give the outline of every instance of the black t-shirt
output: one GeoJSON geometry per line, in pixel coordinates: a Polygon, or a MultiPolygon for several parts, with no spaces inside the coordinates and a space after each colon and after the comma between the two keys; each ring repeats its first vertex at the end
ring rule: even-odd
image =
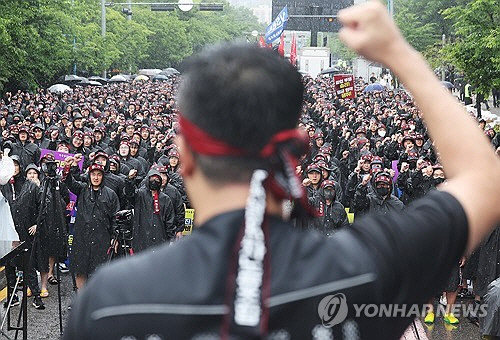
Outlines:
{"type": "MultiPolygon", "coordinates": [[[[464,252],[468,233],[467,220],[463,209],[457,200],[448,193],[436,191],[410,205],[406,210],[388,215],[369,215],[337,233],[330,238],[325,238],[315,233],[293,229],[290,224],[275,217],[269,217],[269,241],[267,249],[270,266],[270,296],[264,303],[268,307],[267,336],[252,335],[253,330],[225,338],[306,339],[398,339],[416,314],[400,317],[372,317],[375,306],[356,316],[358,309],[369,304],[398,304],[400,310],[404,304],[423,304],[443,286],[451,270],[464,252]],[[318,311],[325,304],[323,298],[338,293],[344,294],[348,309],[345,321],[331,328],[324,327],[318,311]]],[[[233,306],[226,293],[234,281],[234,263],[238,253],[237,241],[242,231],[245,211],[239,210],[217,216],[206,223],[190,237],[170,246],[117,262],[102,269],[92,278],[78,297],[70,316],[64,339],[149,339],[198,339],[213,339],[224,337],[226,316],[233,306]]],[[[323,315],[323,321],[328,321],[331,314],[323,315]]]]}

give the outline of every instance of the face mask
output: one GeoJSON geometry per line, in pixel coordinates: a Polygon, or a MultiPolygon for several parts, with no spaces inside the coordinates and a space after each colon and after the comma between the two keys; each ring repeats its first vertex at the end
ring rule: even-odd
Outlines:
{"type": "Polygon", "coordinates": [[[435,186],[437,186],[445,181],[445,179],[443,178],[434,178],[433,181],[435,186]]]}
{"type": "Polygon", "coordinates": [[[152,190],[159,190],[161,186],[161,182],[156,180],[151,180],[153,181],[149,181],[149,188],[152,190]]]}
{"type": "Polygon", "coordinates": [[[326,200],[333,201],[335,197],[335,191],[331,189],[324,189],[324,196],[326,200]]]}
{"type": "Polygon", "coordinates": [[[384,130],[379,130],[378,133],[379,136],[383,138],[384,137],[386,136],[386,131],[384,130]]]}
{"type": "Polygon", "coordinates": [[[386,197],[389,193],[389,188],[383,187],[378,187],[380,188],[376,188],[377,193],[381,196],[384,197],[386,197]]]}

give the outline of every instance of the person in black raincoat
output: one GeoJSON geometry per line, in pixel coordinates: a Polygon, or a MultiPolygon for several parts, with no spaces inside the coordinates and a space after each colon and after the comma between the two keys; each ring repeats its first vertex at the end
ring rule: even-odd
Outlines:
{"type": "Polygon", "coordinates": [[[125,140],[120,141],[120,145],[118,150],[118,154],[120,158],[120,163],[122,164],[122,168],[124,164],[125,165],[129,167],[129,169],[136,169],[138,172],[138,176],[142,177],[146,174],[147,170],[148,169],[144,169],[140,161],[135,158],[131,157],[130,152],[130,146],[129,141],[125,140]]]}
{"type": "Polygon", "coordinates": [[[40,157],[40,150],[38,146],[28,140],[29,132],[27,126],[21,126],[19,129],[19,133],[18,137],[19,141],[13,145],[12,154],[19,156],[19,160],[21,168],[24,169],[31,163],[38,164],[40,157]]]}
{"type": "Polygon", "coordinates": [[[125,188],[126,196],[132,204],[134,208],[133,238],[132,243],[135,252],[142,251],[153,246],[162,244],[171,240],[175,237],[176,231],[176,226],[174,225],[175,213],[172,202],[168,196],[160,191],[161,187],[161,175],[157,170],[153,169],[149,171],[146,181],[146,185],[136,189],[133,180],[137,175],[137,170],[133,169],[130,172],[125,188]]]}
{"type": "Polygon", "coordinates": [[[105,170],[104,179],[104,185],[112,189],[117,195],[119,199],[121,208],[125,206],[124,188],[125,186],[125,176],[120,176],[111,172],[110,169],[109,157],[106,153],[102,151],[98,151],[93,157],[93,162],[97,163],[103,166],[105,170]]]}
{"type": "Polygon", "coordinates": [[[479,250],[479,254],[475,285],[475,294],[482,297],[487,293],[488,286],[491,282],[500,277],[500,224],[483,242],[479,250]]]}
{"type": "Polygon", "coordinates": [[[366,176],[361,183],[357,186],[353,203],[356,213],[379,212],[385,214],[403,209],[404,205],[397,197],[392,194],[393,187],[391,177],[387,172],[382,171],[375,174],[374,182],[374,192],[367,193],[367,185],[371,178],[371,175],[366,176]]]}
{"type": "Polygon", "coordinates": [[[321,189],[319,191],[318,201],[312,205],[318,210],[319,216],[314,219],[314,228],[326,236],[330,236],[342,228],[349,226],[347,215],[344,207],[336,198],[336,191],[337,183],[332,180],[324,180],[321,185],[321,189]]]}
{"type": "Polygon", "coordinates": [[[179,190],[169,183],[168,171],[167,167],[163,166],[157,166],[156,168],[160,173],[162,181],[161,191],[167,195],[171,200],[173,204],[175,213],[174,225],[176,226],[176,235],[180,238],[179,232],[180,234],[184,230],[185,216],[185,208],[183,202],[182,196],[179,190]]]}
{"type": "MultiPolygon", "coordinates": [[[[15,172],[10,182],[1,188],[3,196],[9,201],[12,216],[16,230],[19,236],[20,241],[25,241],[30,251],[30,259],[31,263],[28,264],[27,275],[28,285],[34,297],[33,305],[38,309],[45,309],[44,305],[40,298],[40,290],[36,273],[37,268],[42,270],[45,265],[40,258],[40,244],[33,248],[34,235],[37,228],[36,224],[39,211],[40,196],[41,192],[39,187],[34,180],[27,179],[20,167],[18,156],[11,156],[15,166],[15,172]]],[[[9,297],[13,294],[16,278],[15,266],[11,263],[6,266],[6,273],[8,292],[9,297]]]]}
{"type": "Polygon", "coordinates": [[[119,201],[115,192],[111,189],[103,185],[104,168],[101,164],[93,163],[89,168],[90,185],[82,182],[75,180],[70,170],[70,165],[76,165],[77,161],[72,157],[66,157],[65,162],[66,166],[64,170],[65,182],[69,190],[78,196],[77,201],[77,207],[78,211],[76,217],[74,231],[74,239],[72,249],[71,260],[72,268],[76,276],[76,284],[79,289],[84,285],[89,275],[93,273],[98,266],[106,261],[108,248],[110,244],[114,222],[114,218],[119,209],[119,201]]]}
{"type": "Polygon", "coordinates": [[[61,181],[55,171],[55,167],[51,167],[49,163],[56,164],[50,161],[42,164],[42,169],[44,177],[41,183],[41,188],[45,193],[45,197],[42,197],[43,210],[40,225],[40,235],[41,257],[45,263],[48,263],[48,270],[40,270],[42,286],[42,291],[48,295],[47,286],[47,282],[53,284],[58,284],[58,280],[54,275],[54,265],[59,257],[65,257],[65,248],[67,237],[66,207],[69,202],[69,192],[66,184],[61,181]]]}

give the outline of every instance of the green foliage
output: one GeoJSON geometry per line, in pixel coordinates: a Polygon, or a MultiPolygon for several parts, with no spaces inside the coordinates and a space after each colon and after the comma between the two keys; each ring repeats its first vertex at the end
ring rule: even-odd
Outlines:
{"type": "Polygon", "coordinates": [[[500,88],[500,0],[476,0],[464,6],[458,6],[445,10],[444,14],[447,19],[454,21],[454,28],[457,35],[457,39],[445,48],[445,54],[459,69],[463,71],[467,78],[478,91],[486,95],[489,94],[493,87],[500,88]]]}
{"type": "Polygon", "coordinates": [[[10,0],[0,2],[0,91],[19,88],[33,89],[50,84],[61,75],[72,73],[75,66],[78,74],[86,76],[100,73],[104,70],[118,69],[124,72],[135,72],[140,68],[164,68],[178,65],[182,60],[207,44],[222,40],[231,40],[244,37],[246,32],[263,29],[249,10],[232,8],[226,1],[223,12],[199,12],[196,8],[186,13],[177,10],[173,12],[151,12],[149,6],[134,5],[132,19],[128,21],[118,5],[106,8],[107,30],[105,39],[101,35],[101,9],[99,0],[10,0]]]}

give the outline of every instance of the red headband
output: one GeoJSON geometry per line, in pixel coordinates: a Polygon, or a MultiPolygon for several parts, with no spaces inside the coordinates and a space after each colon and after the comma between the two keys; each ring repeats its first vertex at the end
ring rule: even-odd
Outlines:
{"type": "MultiPolygon", "coordinates": [[[[180,130],[189,145],[196,153],[208,156],[248,156],[249,152],[233,146],[229,145],[225,142],[211,136],[193,123],[181,115],[179,115],[179,120],[180,130]]],[[[263,147],[259,154],[260,157],[267,158],[271,156],[275,153],[277,144],[293,139],[303,140],[307,144],[307,136],[298,129],[292,129],[288,130],[283,130],[272,137],[268,144],[263,147]]]]}

